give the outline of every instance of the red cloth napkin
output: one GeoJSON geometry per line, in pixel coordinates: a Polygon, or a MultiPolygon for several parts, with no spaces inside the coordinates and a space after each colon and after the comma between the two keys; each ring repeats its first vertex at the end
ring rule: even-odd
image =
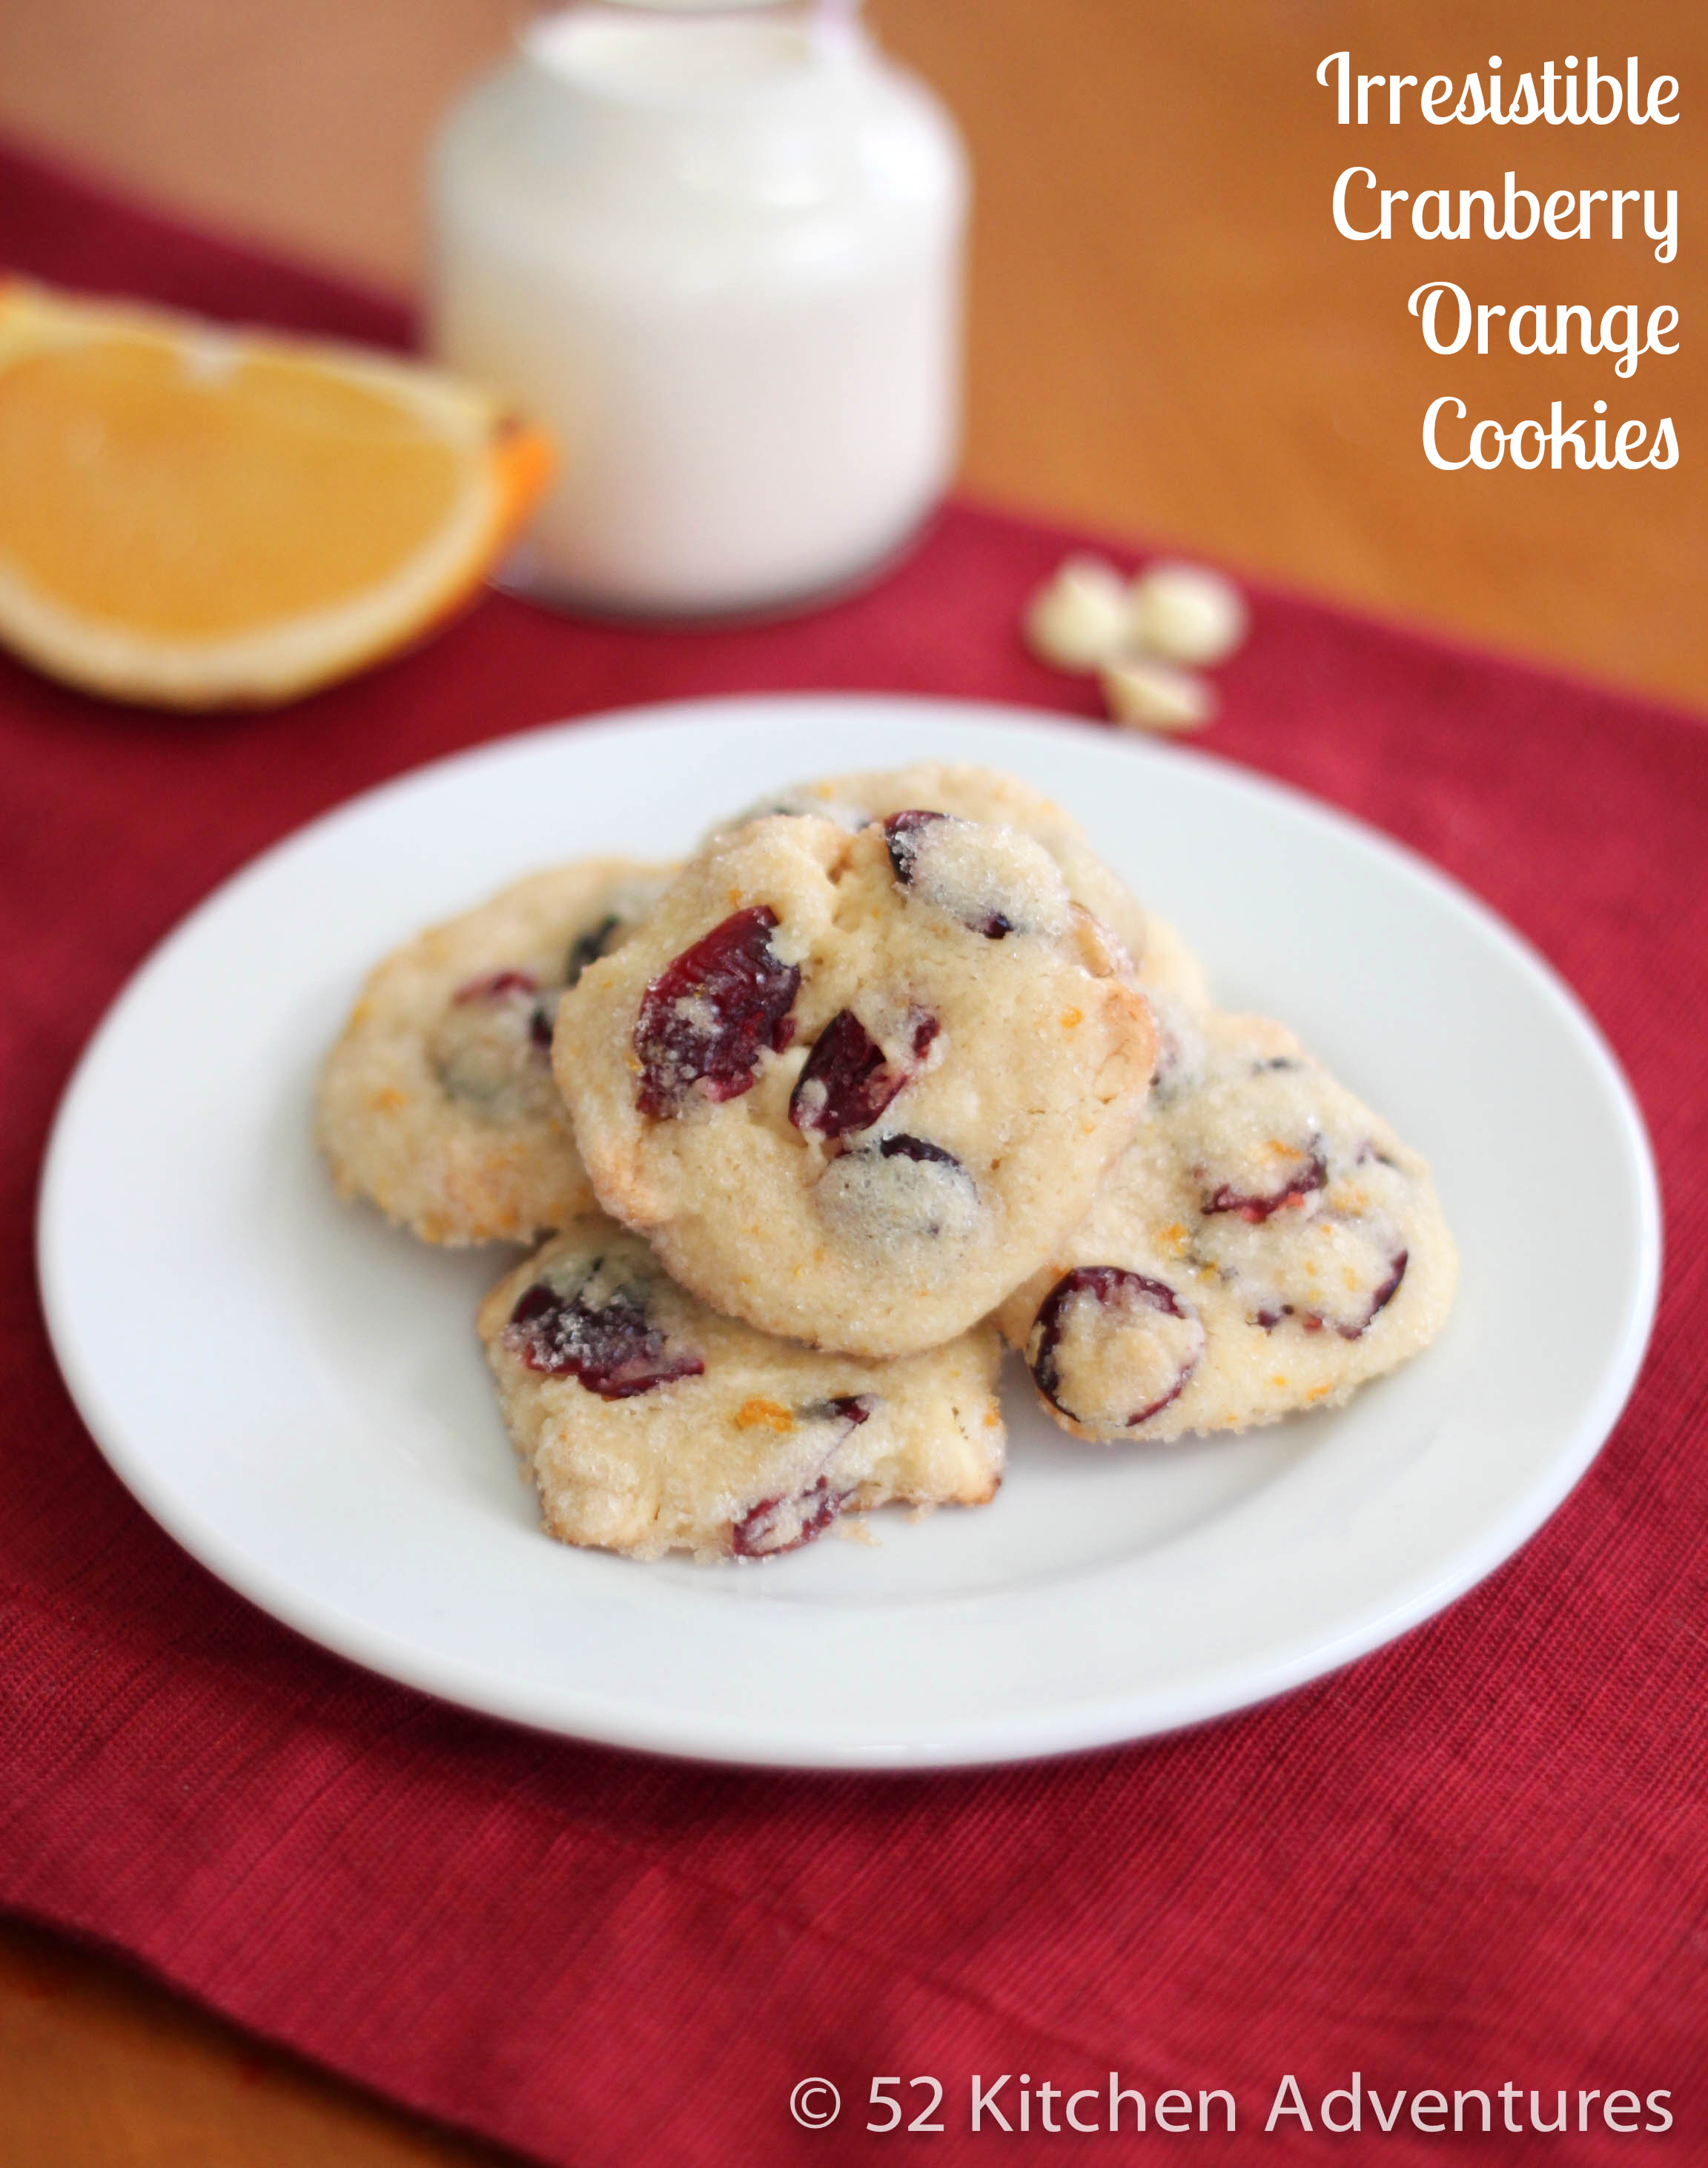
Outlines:
{"type": "MultiPolygon", "coordinates": [[[[1090,693],[1030,662],[1015,635],[1017,608],[1068,537],[963,507],[879,587],[793,624],[682,636],[586,627],[494,597],[422,652],[282,714],[188,721],[102,706],[0,660],[4,1106],[0,1381],[0,1900],[115,1946],[236,2019],[418,2107],[564,2165],[867,2161],[873,2076],[934,2075],[947,2088],[928,2159],[973,2158],[968,2083],[1007,2072],[1010,2122],[1021,2087],[1069,2089],[1125,2087],[1231,2092],[1239,2135],[1191,2141],[1203,2159],[1316,2157],[1329,2088],[1483,2090],[1525,2125],[1567,2087],[1571,2135],[1492,2142],[1505,2156],[1624,2160],[1631,2141],[1576,2131],[1578,2089],[1668,2091],[1674,2154],[1705,2145],[1708,1695],[1708,1272],[1707,732],[1687,718],[1293,602],[1263,596],[1205,756],[1244,761],[1315,790],[1425,851],[1523,927],[1590,1004],[1636,1081],[1663,1165],[1672,1262],[1652,1357],[1629,1413],[1594,1469],[1545,1532],[1476,1592],[1396,1645],[1261,1710],[1159,1742],[1051,1765],[926,1779],[795,1778],[674,1766],[522,1734],[367,1676],[275,1626],[179,1554],[110,1476],[71,1409],[42,1335],[30,1269],[33,1187],[54,1103],[82,1041],[132,967],[184,909],[257,848],[352,791],[433,754],[568,713],[687,692],[828,686],[944,691],[1092,711],[1090,693]],[[842,2120],[815,2132],[790,2119],[790,2088],[815,2073],[841,2088],[842,2120]],[[1311,2118],[1262,2128],[1287,2072],[1311,2118]]],[[[393,308],[151,219],[0,154],[0,265],[235,316],[379,339],[403,334],[393,308]]],[[[1398,2163],[1438,2155],[1405,2112],[1385,2138],[1365,2102],[1363,2143],[1398,2163]]],[[[901,2086],[906,2120],[931,2099],[901,2086]]]]}

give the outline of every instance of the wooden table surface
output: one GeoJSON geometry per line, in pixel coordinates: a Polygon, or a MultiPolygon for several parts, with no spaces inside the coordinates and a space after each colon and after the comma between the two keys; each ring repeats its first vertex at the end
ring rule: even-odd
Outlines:
{"type": "MultiPolygon", "coordinates": [[[[1131,0],[871,0],[880,35],[942,90],[968,134],[978,175],[965,483],[986,498],[1207,554],[1274,582],[1708,708],[1708,497],[1700,482],[1708,336],[1700,304],[1708,12],[1684,0],[1562,9],[1555,0],[1439,0],[1429,19],[1378,0],[1202,0],[1174,9],[1131,0]],[[1599,42],[1605,66],[1631,54],[1683,82],[1675,128],[1338,128],[1316,63],[1345,46],[1361,72],[1462,73],[1502,53],[1508,77],[1599,42]],[[1350,242],[1333,230],[1329,197],[1337,173],[1366,164],[1389,189],[1520,187],[1677,189],[1683,230],[1675,262],[1658,264],[1645,242],[1350,242]],[[1432,355],[1405,307],[1415,284],[1451,277],[1480,300],[1677,306],[1679,351],[1619,380],[1608,358],[1432,355]],[[1570,421],[1605,397],[1611,418],[1673,417],[1682,454],[1670,472],[1435,471],[1422,455],[1422,412],[1442,392],[1509,423],[1564,401],[1570,421]]],[[[497,0],[0,0],[0,129],[195,216],[405,291],[421,261],[418,172],[428,130],[456,87],[503,49],[524,8],[497,0]]],[[[498,2160],[259,2047],[109,1960],[19,1925],[0,1928],[0,2158],[39,2168],[391,2168],[498,2160]]]]}

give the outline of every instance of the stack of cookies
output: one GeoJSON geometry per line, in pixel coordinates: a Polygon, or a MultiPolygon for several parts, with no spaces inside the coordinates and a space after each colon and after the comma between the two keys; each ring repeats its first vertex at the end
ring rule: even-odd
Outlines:
{"type": "Polygon", "coordinates": [[[1005,1441],[996,1391],[1002,1342],[1021,1352],[1050,1415],[1075,1436],[1124,1444],[1241,1428],[1344,1398],[1432,1338],[1451,1299],[1455,1258],[1426,1166],[1274,1023],[1216,1012],[1196,964],[1170,929],[1142,910],[1060,810],[1016,780],[979,768],[926,765],[804,785],[717,828],[680,869],[597,860],[533,876],[390,957],[373,974],[321,1079],[318,1133],[337,1182],[431,1242],[546,1241],[493,1288],[477,1318],[505,1418],[555,1536],[637,1556],[766,1557],[883,1503],[980,1505],[999,1487],[1005,1441]]]}

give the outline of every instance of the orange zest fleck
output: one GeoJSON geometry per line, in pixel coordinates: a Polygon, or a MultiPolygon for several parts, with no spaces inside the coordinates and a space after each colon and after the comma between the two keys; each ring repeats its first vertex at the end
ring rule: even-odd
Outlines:
{"type": "Polygon", "coordinates": [[[745,1401],[738,1411],[735,1419],[737,1427],[745,1430],[764,1427],[779,1434],[788,1434],[793,1427],[793,1419],[789,1411],[776,1402],[761,1397],[753,1397],[745,1401]]]}

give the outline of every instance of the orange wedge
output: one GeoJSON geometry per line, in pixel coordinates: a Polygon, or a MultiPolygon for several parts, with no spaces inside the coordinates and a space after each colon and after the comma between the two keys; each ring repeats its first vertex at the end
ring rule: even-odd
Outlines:
{"type": "Polygon", "coordinates": [[[122,700],[178,708],[280,703],[352,672],[403,646],[471,597],[538,497],[551,467],[550,445],[480,391],[432,369],[350,348],[241,332],[167,312],[65,297],[21,282],[0,282],[0,640],[50,675],[122,700]]]}

